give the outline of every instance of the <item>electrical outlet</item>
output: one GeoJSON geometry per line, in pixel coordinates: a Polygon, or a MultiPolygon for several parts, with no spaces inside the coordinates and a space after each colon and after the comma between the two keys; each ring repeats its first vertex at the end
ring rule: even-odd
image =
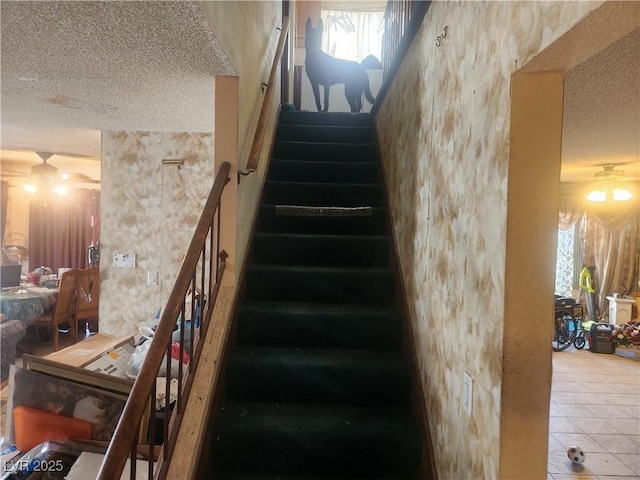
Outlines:
{"type": "Polygon", "coordinates": [[[462,398],[463,402],[463,408],[470,418],[472,416],[473,396],[473,379],[465,370],[464,375],[463,394],[462,398]]]}
{"type": "Polygon", "coordinates": [[[153,286],[157,285],[157,277],[158,273],[154,271],[148,271],[147,274],[147,285],[153,286]]]}
{"type": "Polygon", "coordinates": [[[135,268],[136,264],[136,255],[128,253],[114,253],[113,256],[112,266],[118,268],[135,268]]]}

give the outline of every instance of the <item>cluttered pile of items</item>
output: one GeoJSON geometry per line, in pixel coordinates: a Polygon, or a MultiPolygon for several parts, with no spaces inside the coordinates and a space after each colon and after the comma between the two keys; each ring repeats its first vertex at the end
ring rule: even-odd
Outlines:
{"type": "MultiPolygon", "coordinates": [[[[23,358],[24,368],[11,367],[6,422],[0,443],[1,455],[2,480],[35,479],[41,478],[75,480],[93,478],[97,475],[108,444],[113,434],[153,335],[153,329],[147,329],[139,336],[115,336],[99,333],[68,347],[43,357],[25,354],[23,358]]],[[[166,371],[158,374],[156,385],[156,413],[172,407],[177,395],[177,374],[166,375],[166,371]],[[166,398],[166,380],[170,383],[170,399],[166,398]]],[[[154,438],[150,438],[149,428],[139,432],[138,445],[162,444],[162,428],[155,428],[154,438]]],[[[189,356],[183,353],[182,363],[188,364],[189,356]]],[[[158,418],[149,418],[143,424],[147,425],[158,418]]],[[[150,460],[142,457],[145,448],[140,448],[141,460],[150,460]]],[[[137,471],[146,472],[146,464],[137,471]]]]}

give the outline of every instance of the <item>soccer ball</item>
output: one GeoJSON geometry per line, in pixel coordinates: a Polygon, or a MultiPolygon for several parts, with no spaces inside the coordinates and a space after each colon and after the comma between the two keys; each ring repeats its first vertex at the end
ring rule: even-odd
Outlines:
{"type": "Polygon", "coordinates": [[[582,448],[578,446],[571,446],[567,451],[567,455],[572,462],[576,464],[581,464],[585,461],[586,455],[582,448]]]}

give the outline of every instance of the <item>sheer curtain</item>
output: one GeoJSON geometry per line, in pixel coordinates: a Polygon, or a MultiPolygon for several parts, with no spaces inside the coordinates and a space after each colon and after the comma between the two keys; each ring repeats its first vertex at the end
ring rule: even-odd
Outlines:
{"type": "Polygon", "coordinates": [[[324,30],[322,50],[327,53],[338,58],[360,62],[369,55],[374,55],[379,61],[381,58],[383,29],[384,25],[384,11],[351,11],[332,9],[322,9],[321,14],[324,26],[324,30]]]}
{"type": "Polygon", "coordinates": [[[39,201],[31,203],[29,217],[29,269],[32,270],[40,266],[52,267],[54,273],[61,267],[88,268],[87,250],[91,243],[97,241],[97,227],[99,219],[100,192],[96,190],[77,190],[67,195],[48,199],[46,204],[39,201]]]}

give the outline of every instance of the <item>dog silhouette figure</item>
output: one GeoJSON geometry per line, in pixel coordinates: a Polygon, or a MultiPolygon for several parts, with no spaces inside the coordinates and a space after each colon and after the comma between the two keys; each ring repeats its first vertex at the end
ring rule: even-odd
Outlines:
{"type": "Polygon", "coordinates": [[[331,85],[344,83],[345,95],[352,113],[359,113],[362,109],[363,103],[362,99],[363,93],[368,102],[372,104],[376,101],[370,89],[369,78],[365,69],[360,63],[337,58],[327,54],[321,48],[323,31],[323,21],[319,21],[318,26],[314,29],[308,17],[305,29],[305,62],[306,72],[310,82],[314,96],[317,110],[327,112],[329,108],[329,94],[331,85]],[[319,85],[324,86],[324,108],[321,107],[319,85]]]}

